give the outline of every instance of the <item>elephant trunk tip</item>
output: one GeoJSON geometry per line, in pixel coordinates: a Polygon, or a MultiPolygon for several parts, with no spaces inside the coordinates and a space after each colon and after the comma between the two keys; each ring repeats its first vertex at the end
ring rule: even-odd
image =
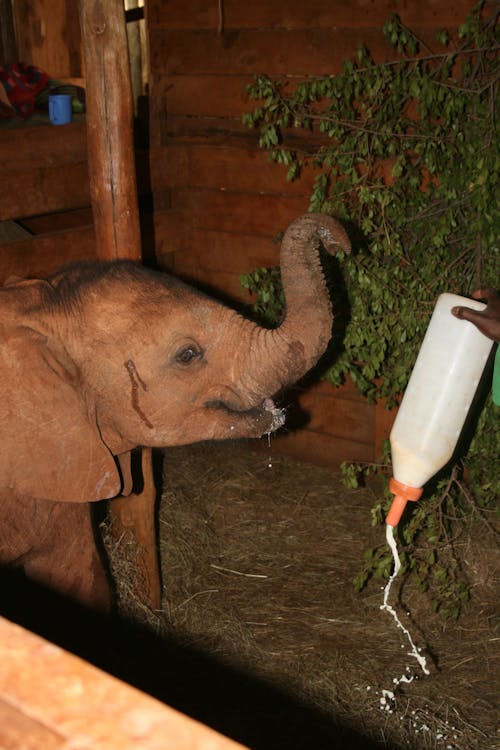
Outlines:
{"type": "Polygon", "coordinates": [[[314,219],[317,229],[317,234],[326,251],[330,254],[335,254],[339,249],[348,255],[351,251],[351,243],[346,231],[340,222],[334,218],[326,214],[317,213],[311,215],[314,219]]]}
{"type": "Polygon", "coordinates": [[[339,223],[335,221],[335,233],[332,232],[329,226],[321,224],[318,228],[318,235],[323,245],[329,254],[335,254],[338,250],[339,246],[344,253],[349,254],[351,251],[351,244],[348,236],[343,227],[339,223]]]}
{"type": "Polygon", "coordinates": [[[285,234],[285,239],[290,240],[293,245],[297,242],[304,242],[307,246],[310,241],[319,240],[325,249],[330,255],[334,255],[340,250],[347,254],[351,253],[351,244],[346,231],[340,222],[327,214],[310,212],[302,215],[295,220],[288,228],[285,234]]]}

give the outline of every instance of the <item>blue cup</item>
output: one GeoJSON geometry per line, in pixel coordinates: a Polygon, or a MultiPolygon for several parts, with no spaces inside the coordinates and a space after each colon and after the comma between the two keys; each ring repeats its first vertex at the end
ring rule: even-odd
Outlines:
{"type": "Polygon", "coordinates": [[[53,94],[49,96],[48,106],[49,104],[49,117],[52,124],[57,125],[62,125],[70,123],[72,120],[72,97],[68,94],[53,94]]]}

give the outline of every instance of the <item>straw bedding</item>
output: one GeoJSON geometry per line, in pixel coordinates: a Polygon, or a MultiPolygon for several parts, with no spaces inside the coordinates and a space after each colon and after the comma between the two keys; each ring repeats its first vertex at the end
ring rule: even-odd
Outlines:
{"type": "Polygon", "coordinates": [[[431,676],[424,677],[387,612],[381,611],[381,581],[372,581],[361,595],[354,592],[351,580],[361,566],[363,550],[381,541],[384,529],[370,527],[370,510],[375,498],[376,486],[347,491],[336,471],[302,463],[285,456],[273,455],[270,468],[267,451],[256,450],[253,443],[200,444],[166,451],[164,461],[164,487],[159,513],[160,547],[164,592],[161,612],[149,613],[134,598],[124,545],[112,549],[112,562],[118,582],[121,609],[128,617],[145,622],[162,636],[204,653],[224,665],[286,695],[290,705],[311,707],[314,729],[296,729],[297,714],[281,710],[280,729],[273,725],[272,709],[261,735],[235,730],[234,737],[254,748],[360,748],[371,747],[470,750],[491,750],[498,746],[498,681],[500,635],[498,629],[498,555],[491,517],[487,526],[477,517],[461,533],[460,554],[471,584],[472,598],[458,622],[446,621],[431,612],[426,596],[402,578],[392,588],[391,601],[430,663],[431,676]],[[392,680],[405,673],[419,678],[398,688],[391,711],[381,708],[382,690],[393,690],[392,680]],[[345,736],[341,744],[328,741],[330,723],[332,737],[345,736]]]}

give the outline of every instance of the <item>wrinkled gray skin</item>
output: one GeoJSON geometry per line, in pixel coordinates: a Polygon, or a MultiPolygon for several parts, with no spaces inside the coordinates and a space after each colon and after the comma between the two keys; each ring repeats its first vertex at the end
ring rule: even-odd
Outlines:
{"type": "Polygon", "coordinates": [[[92,264],[64,270],[47,280],[25,281],[0,289],[0,421],[4,449],[0,452],[0,499],[3,509],[0,531],[0,563],[21,563],[31,576],[86,602],[106,597],[103,575],[93,547],[87,502],[112,497],[129,490],[127,455],[136,446],[166,447],[204,440],[261,436],[283,425],[284,415],[273,403],[272,396],[307,373],[324,351],[331,335],[332,311],[319,259],[319,245],[332,254],[339,248],[349,252],[349,241],[343,228],[332,217],[308,213],[292,223],[286,231],[281,250],[281,270],[287,306],[284,322],[274,330],[263,329],[226,307],[170,277],[129,263],[92,264]],[[84,503],[82,510],[70,509],[67,503],[84,503]],[[63,556],[64,572],[54,561],[63,556]]]}

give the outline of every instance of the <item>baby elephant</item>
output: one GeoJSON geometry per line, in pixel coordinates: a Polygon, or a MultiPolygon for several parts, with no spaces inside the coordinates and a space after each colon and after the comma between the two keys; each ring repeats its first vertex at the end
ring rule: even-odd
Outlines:
{"type": "Polygon", "coordinates": [[[88,502],[114,497],[128,491],[127,457],[136,446],[167,447],[204,440],[261,436],[280,427],[285,419],[271,397],[306,373],[323,353],[331,336],[332,312],[319,258],[320,244],[330,253],[350,250],[348,237],[338,222],[326,215],[309,213],[296,219],[286,230],[281,249],[281,270],[287,305],[285,318],[277,329],[266,330],[174,278],[126,261],[84,264],[66,269],[45,280],[23,281],[0,289],[0,424],[2,432],[0,459],[0,564],[22,566],[28,576],[82,602],[105,605],[109,596],[108,584],[94,542],[88,502]]]}

